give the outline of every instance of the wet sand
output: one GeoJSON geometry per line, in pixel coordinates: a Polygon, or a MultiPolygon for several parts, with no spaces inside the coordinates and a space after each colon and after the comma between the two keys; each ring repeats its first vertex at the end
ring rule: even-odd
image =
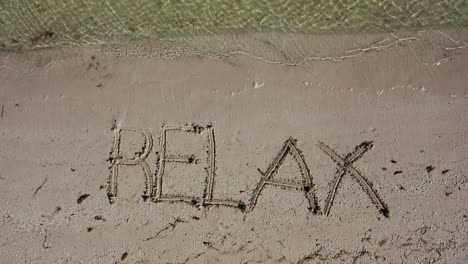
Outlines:
{"type": "MultiPolygon", "coordinates": [[[[1,213],[0,254],[4,263],[466,263],[468,241],[467,181],[468,157],[468,49],[464,48],[467,35],[433,31],[408,34],[399,38],[376,36],[303,38],[299,40],[279,36],[269,44],[262,41],[264,35],[246,36],[255,46],[219,48],[213,56],[184,55],[172,60],[155,59],[148,43],[139,43],[143,56],[126,56],[124,51],[135,50],[135,46],[52,49],[0,54],[0,185],[1,213]]],[[[226,40],[198,41],[197,52],[204,52],[226,40]]]]}

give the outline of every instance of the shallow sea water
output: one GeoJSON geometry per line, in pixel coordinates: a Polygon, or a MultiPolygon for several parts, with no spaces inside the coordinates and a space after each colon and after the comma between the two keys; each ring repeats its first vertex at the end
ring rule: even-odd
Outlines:
{"type": "Polygon", "coordinates": [[[380,32],[411,31],[429,28],[461,28],[468,25],[468,0],[356,0],[352,1],[334,0],[174,0],[51,0],[44,1],[22,0],[0,0],[0,49],[26,49],[38,47],[81,45],[90,43],[98,44],[138,39],[180,39],[203,35],[206,36],[230,33],[284,32],[291,33],[380,32]]]}

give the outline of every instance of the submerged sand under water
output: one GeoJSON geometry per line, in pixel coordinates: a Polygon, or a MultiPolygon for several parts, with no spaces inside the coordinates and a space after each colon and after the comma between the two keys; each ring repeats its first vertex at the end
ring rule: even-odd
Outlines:
{"type": "Polygon", "coordinates": [[[123,42],[136,39],[163,40],[172,39],[181,40],[197,36],[211,37],[218,34],[262,33],[277,32],[325,34],[335,32],[349,33],[364,32],[387,32],[425,30],[429,28],[461,28],[468,24],[468,2],[463,0],[450,0],[440,1],[420,0],[402,1],[392,0],[334,1],[324,0],[317,1],[301,0],[199,0],[191,1],[169,0],[119,0],[111,1],[89,0],[62,0],[40,1],[20,0],[14,1],[0,0],[0,49],[26,49],[40,47],[61,46],[123,42]]]}

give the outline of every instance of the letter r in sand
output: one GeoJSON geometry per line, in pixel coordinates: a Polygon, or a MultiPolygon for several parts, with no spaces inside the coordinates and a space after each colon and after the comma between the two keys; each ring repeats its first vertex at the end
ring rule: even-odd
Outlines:
{"type": "Polygon", "coordinates": [[[108,181],[108,196],[110,203],[113,203],[118,191],[118,170],[119,166],[127,165],[128,166],[134,166],[138,165],[142,167],[145,177],[145,190],[142,196],[146,200],[149,196],[151,192],[152,182],[151,170],[146,161],[146,159],[150,153],[153,145],[153,140],[150,133],[140,129],[124,128],[117,127],[113,129],[114,133],[114,142],[110,159],[111,164],[110,169],[110,173],[108,181]],[[122,132],[128,132],[140,134],[144,137],[144,144],[140,152],[136,152],[134,157],[128,158],[123,157],[121,150],[122,132]]]}

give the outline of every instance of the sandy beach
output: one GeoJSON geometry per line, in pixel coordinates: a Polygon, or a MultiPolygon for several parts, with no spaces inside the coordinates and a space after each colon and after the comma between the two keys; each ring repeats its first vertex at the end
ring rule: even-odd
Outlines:
{"type": "Polygon", "coordinates": [[[299,36],[276,35],[266,43],[264,34],[236,35],[237,43],[229,43],[229,36],[196,38],[184,45],[136,43],[0,53],[0,212],[0,263],[460,263],[468,261],[468,48],[466,31],[428,31],[401,35],[299,36]]]}

